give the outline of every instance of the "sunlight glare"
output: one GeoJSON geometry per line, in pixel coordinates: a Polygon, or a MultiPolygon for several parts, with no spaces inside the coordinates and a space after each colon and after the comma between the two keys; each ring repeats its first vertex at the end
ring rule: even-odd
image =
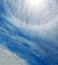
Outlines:
{"type": "Polygon", "coordinates": [[[29,3],[31,7],[36,7],[40,6],[43,1],[44,0],[29,0],[29,3]]]}

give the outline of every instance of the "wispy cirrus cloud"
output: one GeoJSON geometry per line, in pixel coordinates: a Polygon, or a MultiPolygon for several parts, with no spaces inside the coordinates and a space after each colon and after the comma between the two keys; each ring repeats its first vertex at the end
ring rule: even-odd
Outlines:
{"type": "MultiPolygon", "coordinates": [[[[31,65],[55,65],[55,64],[57,65],[58,55],[58,7],[56,1],[56,0],[55,1],[51,0],[47,1],[49,0],[45,0],[45,3],[47,3],[43,5],[44,7],[39,10],[38,8],[36,9],[35,10],[32,6],[32,10],[29,6],[29,3],[28,5],[27,3],[28,7],[26,5],[25,0],[12,0],[13,1],[8,0],[4,1],[6,0],[3,1],[3,0],[0,2],[1,3],[0,5],[0,9],[2,8],[2,10],[0,10],[0,14],[1,12],[0,19],[0,43],[7,48],[7,52],[6,53],[4,49],[3,51],[3,47],[1,50],[2,50],[1,54],[2,60],[6,59],[4,57],[3,59],[4,51],[7,57],[5,62],[4,60],[5,63],[9,57],[8,54],[12,55],[10,57],[10,58],[9,62],[10,62],[8,65],[11,63],[13,63],[13,61],[10,61],[12,57],[13,60],[14,58],[14,60],[17,64],[18,65],[19,62],[20,65],[22,64],[18,61],[22,61],[23,64],[21,65],[25,64],[25,61],[31,65]],[[17,56],[15,57],[19,59],[17,61],[14,56],[17,56]],[[22,60],[26,60],[24,61],[22,60]]],[[[41,4],[43,4],[42,2],[41,4]]],[[[29,0],[26,0],[27,1],[29,0]]]]}

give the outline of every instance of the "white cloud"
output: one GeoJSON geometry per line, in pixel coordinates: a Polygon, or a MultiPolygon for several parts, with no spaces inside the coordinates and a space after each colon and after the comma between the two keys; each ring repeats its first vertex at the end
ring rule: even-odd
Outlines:
{"type": "Polygon", "coordinates": [[[0,45],[0,65],[28,65],[27,61],[24,60],[16,55],[17,54],[12,53],[0,45]]]}

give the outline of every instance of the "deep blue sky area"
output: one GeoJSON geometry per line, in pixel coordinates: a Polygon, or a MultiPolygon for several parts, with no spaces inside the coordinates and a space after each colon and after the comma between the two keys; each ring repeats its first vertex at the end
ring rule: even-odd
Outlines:
{"type": "Polygon", "coordinates": [[[58,65],[58,1],[56,0],[33,0],[35,1],[31,0],[0,0],[0,65],[58,65]]]}

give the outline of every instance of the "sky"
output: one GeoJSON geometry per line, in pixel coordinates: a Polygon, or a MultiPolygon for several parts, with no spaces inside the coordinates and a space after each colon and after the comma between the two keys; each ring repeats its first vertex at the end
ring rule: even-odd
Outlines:
{"type": "Polygon", "coordinates": [[[1,0],[0,3],[0,65],[58,65],[58,1],[56,0],[10,0],[12,1],[8,0],[1,0]]]}

